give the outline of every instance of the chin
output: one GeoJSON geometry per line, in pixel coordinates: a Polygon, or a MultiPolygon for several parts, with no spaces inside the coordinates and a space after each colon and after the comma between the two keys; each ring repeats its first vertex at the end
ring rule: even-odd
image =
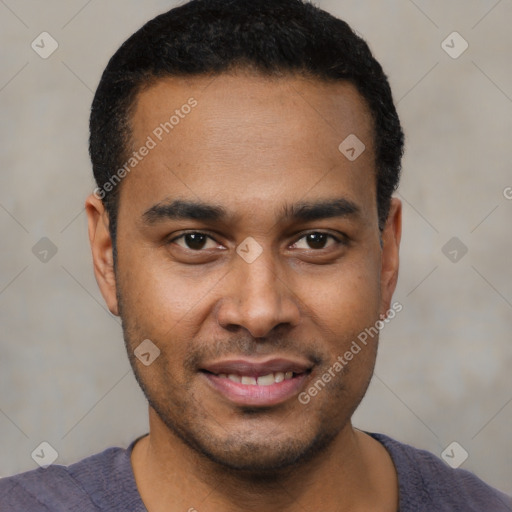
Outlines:
{"type": "Polygon", "coordinates": [[[252,477],[268,475],[293,469],[300,465],[305,464],[324,452],[335,438],[337,433],[324,431],[309,434],[302,424],[298,432],[281,432],[281,434],[269,432],[264,428],[255,433],[256,427],[251,432],[241,431],[235,433],[224,430],[216,425],[209,428],[204,424],[202,428],[198,428],[198,423],[178,426],[171,418],[161,418],[167,427],[177,435],[180,439],[197,453],[226,470],[246,473],[252,477]]]}

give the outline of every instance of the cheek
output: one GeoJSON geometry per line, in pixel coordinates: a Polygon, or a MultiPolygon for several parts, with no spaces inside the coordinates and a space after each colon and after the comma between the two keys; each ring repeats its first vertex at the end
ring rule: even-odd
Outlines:
{"type": "Polygon", "coordinates": [[[124,259],[119,262],[119,290],[122,301],[124,319],[132,332],[136,331],[137,335],[164,341],[170,338],[192,339],[200,327],[209,296],[222,286],[222,276],[226,273],[218,269],[209,272],[200,271],[199,267],[185,267],[181,265],[173,264],[157,250],[127,252],[125,247],[124,259]]]}
{"type": "Polygon", "coordinates": [[[367,387],[375,362],[378,336],[372,328],[379,317],[380,296],[378,260],[374,257],[354,258],[353,263],[348,263],[334,275],[316,282],[319,286],[309,287],[308,295],[306,300],[310,307],[319,331],[323,336],[328,357],[321,371],[328,373],[330,369],[334,375],[332,386],[340,392],[342,397],[346,394],[357,396],[367,387]],[[337,367],[332,368],[337,361],[337,367]]]}
{"type": "Polygon", "coordinates": [[[380,278],[378,261],[365,260],[362,258],[357,262],[340,265],[339,269],[321,277],[317,275],[314,279],[310,278],[303,278],[301,284],[303,300],[314,313],[332,328],[333,332],[339,332],[340,328],[364,328],[369,321],[373,321],[378,314],[380,301],[380,278]]]}
{"type": "Polygon", "coordinates": [[[119,260],[119,274],[122,285],[123,297],[129,300],[140,314],[152,316],[165,311],[175,311],[179,314],[180,306],[183,302],[185,290],[185,286],[180,286],[181,281],[179,272],[176,272],[162,256],[163,252],[159,249],[147,248],[142,245],[135,247],[128,247],[128,243],[119,248],[119,254],[123,254],[123,258],[119,260]]]}

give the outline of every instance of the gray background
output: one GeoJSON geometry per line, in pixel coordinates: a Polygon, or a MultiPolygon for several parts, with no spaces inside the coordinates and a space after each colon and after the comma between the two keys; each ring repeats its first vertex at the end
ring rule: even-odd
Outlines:
{"type": "MultiPolygon", "coordinates": [[[[404,231],[401,255],[401,273],[395,299],[403,303],[403,310],[383,332],[378,365],[370,390],[354,419],[358,428],[382,432],[439,455],[454,440],[470,454],[463,466],[501,490],[512,493],[512,449],[509,432],[512,422],[512,348],[510,342],[512,322],[511,228],[512,201],[503,194],[511,186],[512,78],[510,55],[512,47],[512,0],[349,1],[325,0],[317,3],[347,21],[366,39],[389,75],[407,138],[403,181],[398,195],[404,200],[404,231]],[[449,56],[440,44],[455,30],[470,44],[457,60],[449,56]],[[459,239],[446,253],[456,248],[458,261],[452,262],[442,251],[452,236],[459,239]],[[462,244],[469,249],[463,258],[462,244]]],[[[125,38],[151,17],[177,4],[171,1],[99,0],[36,1],[32,0],[0,0],[0,91],[2,162],[0,177],[0,230],[2,234],[0,261],[0,477],[37,467],[30,454],[44,440],[59,452],[57,463],[68,464],[112,445],[125,446],[136,436],[147,431],[146,404],[129,368],[119,323],[105,308],[93,276],[83,203],[93,184],[87,152],[87,122],[92,95],[107,60],[125,38]],[[45,60],[33,51],[30,43],[45,30],[60,44],[56,52],[45,60]],[[48,237],[59,251],[43,263],[31,250],[42,237],[48,237]]]]}

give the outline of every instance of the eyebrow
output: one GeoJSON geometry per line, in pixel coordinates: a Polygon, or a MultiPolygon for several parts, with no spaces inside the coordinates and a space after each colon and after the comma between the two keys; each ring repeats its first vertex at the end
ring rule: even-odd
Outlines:
{"type": "MultiPolygon", "coordinates": [[[[175,201],[158,203],[145,211],[142,217],[145,224],[154,224],[167,220],[193,220],[214,222],[226,221],[230,216],[227,210],[221,206],[186,200],[173,200],[175,201]]],[[[330,218],[354,217],[360,215],[361,209],[353,202],[344,198],[338,198],[308,202],[300,202],[290,205],[285,205],[281,210],[281,221],[301,221],[305,222],[330,218]]]]}

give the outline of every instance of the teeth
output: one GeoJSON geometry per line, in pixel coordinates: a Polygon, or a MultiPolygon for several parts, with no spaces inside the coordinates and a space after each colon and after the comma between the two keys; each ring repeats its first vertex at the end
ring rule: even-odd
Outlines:
{"type": "Polygon", "coordinates": [[[268,386],[273,384],[276,382],[274,376],[272,373],[265,376],[261,376],[257,378],[257,383],[259,386],[268,386]]]}
{"type": "Polygon", "coordinates": [[[285,374],[282,372],[277,372],[274,374],[275,382],[278,383],[282,382],[285,378],[285,374]]]}
{"type": "Polygon", "coordinates": [[[293,372],[290,371],[285,373],[283,372],[279,372],[271,373],[267,375],[261,376],[257,378],[250,376],[242,376],[235,374],[219,374],[218,377],[223,378],[227,378],[232,381],[237,383],[241,383],[245,385],[250,385],[269,386],[275,383],[279,383],[285,380],[289,380],[293,378],[293,372]]]}

